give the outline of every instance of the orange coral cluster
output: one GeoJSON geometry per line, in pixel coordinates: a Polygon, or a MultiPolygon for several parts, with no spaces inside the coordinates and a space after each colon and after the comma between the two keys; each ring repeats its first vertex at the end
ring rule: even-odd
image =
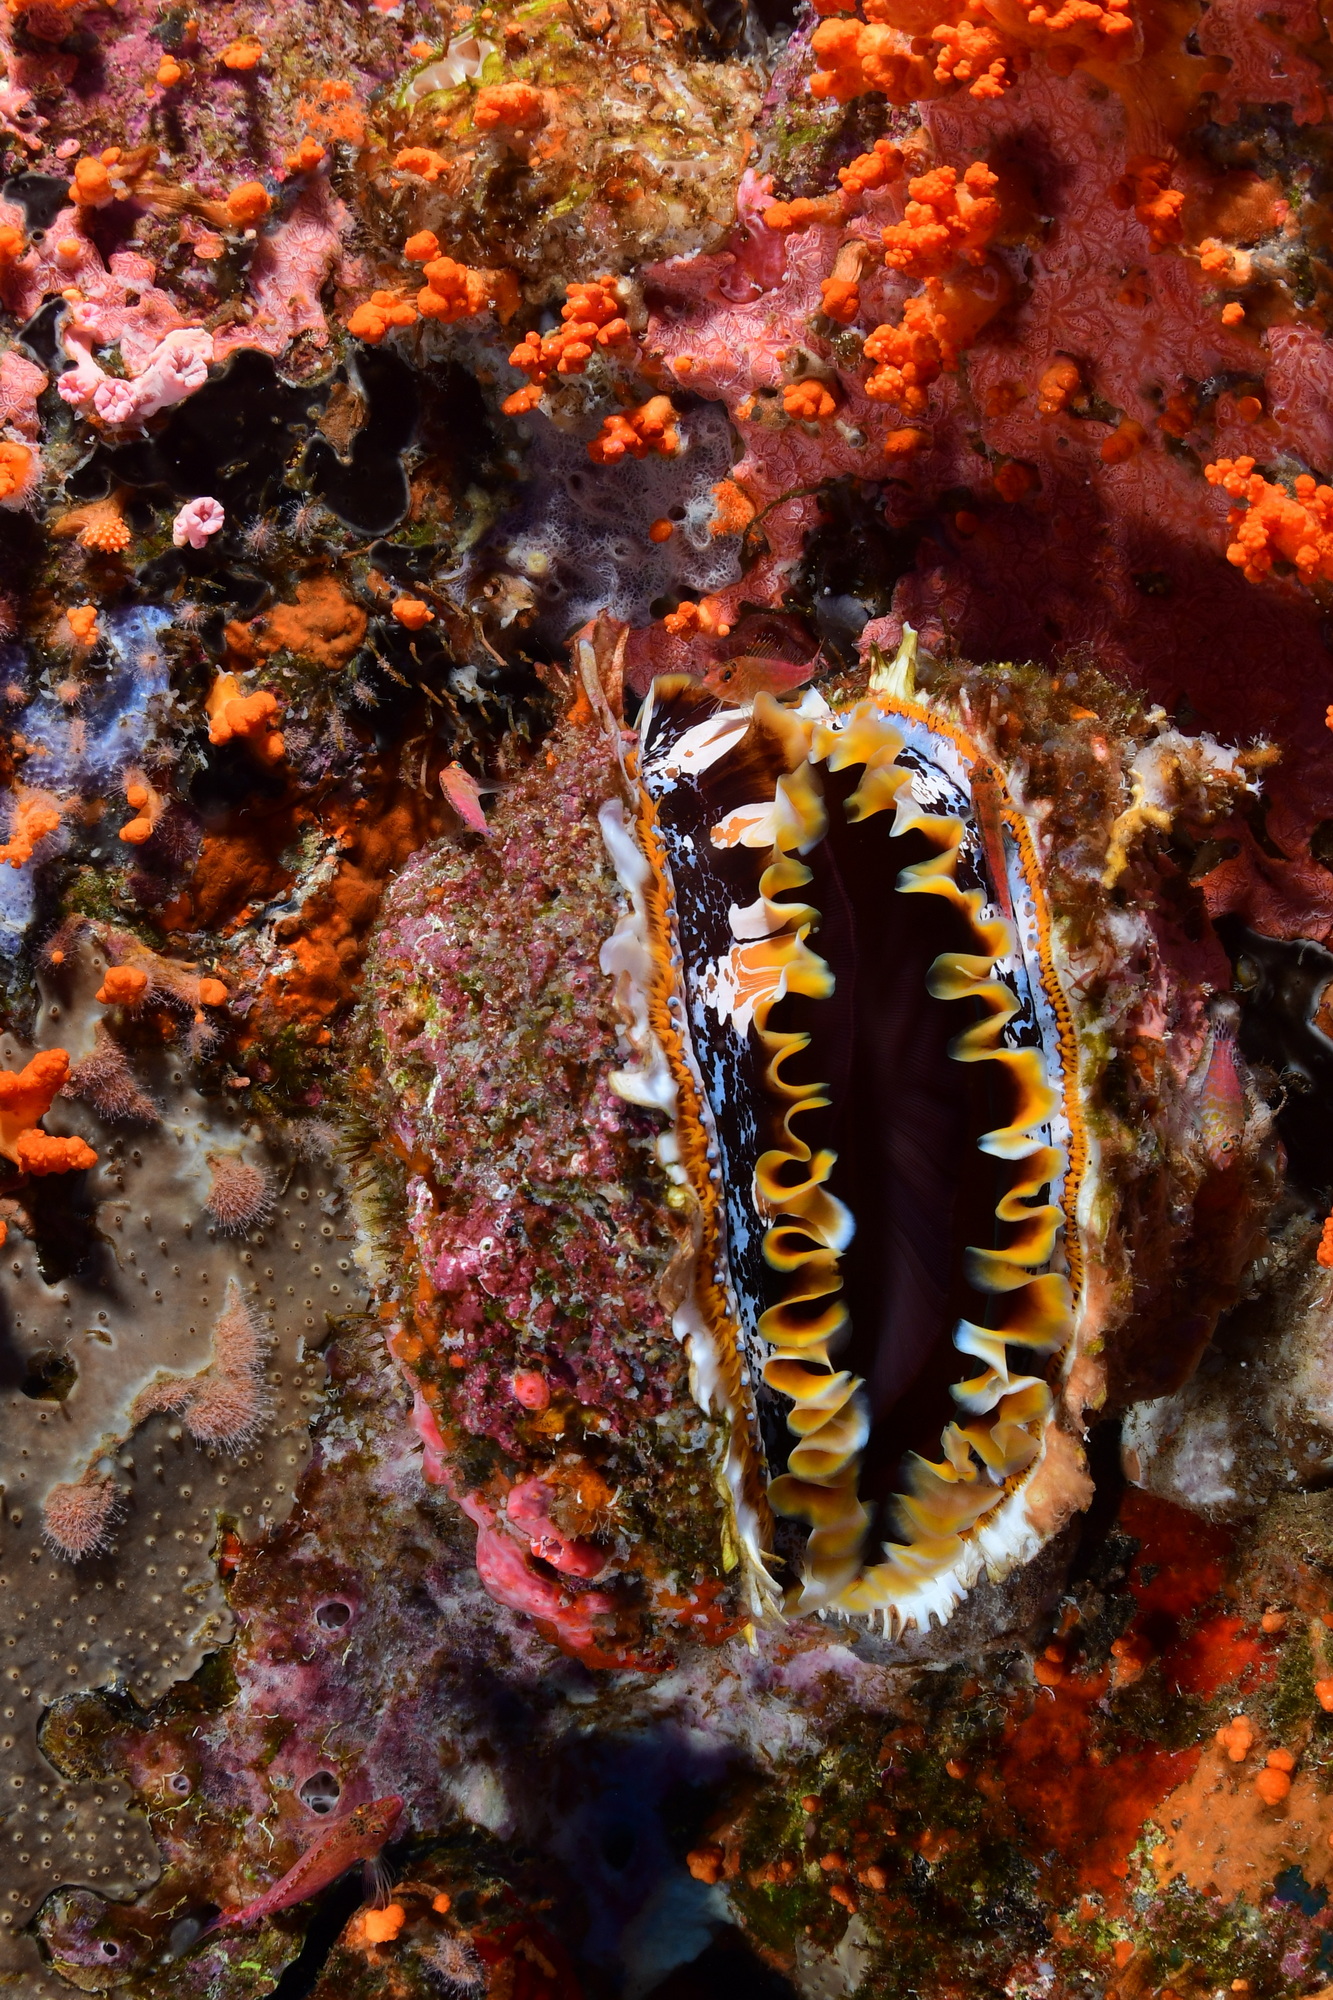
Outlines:
{"type": "Polygon", "coordinates": [[[912,415],[923,414],[927,404],[926,391],[942,372],[955,371],[961,354],[1005,300],[1003,286],[978,287],[966,274],[949,281],[931,277],[922,293],[906,302],[899,326],[879,325],[865,341],[864,354],[875,366],[864,387],[873,400],[893,402],[912,415]]]}
{"type": "Polygon", "coordinates": [[[527,385],[507,398],[502,407],[507,414],[518,414],[536,406],[552,374],[582,373],[593,354],[626,344],[632,339],[615,278],[609,275],[594,281],[570,283],[566,289],[566,300],[561,310],[562,327],[545,336],[530,331],[509,356],[510,364],[529,377],[527,385]]]}
{"type": "Polygon", "coordinates": [[[486,275],[448,257],[435,257],[424,266],[423,275],[427,282],[417,293],[416,306],[422,317],[449,323],[476,315],[485,310],[491,300],[492,288],[486,275]]]}
{"type": "Polygon", "coordinates": [[[999,177],[983,163],[977,162],[966,168],[960,185],[956,168],[943,165],[909,181],[909,198],[903,220],[884,229],[885,264],[913,278],[942,277],[959,259],[979,264],[1001,221],[1000,204],[993,193],[999,177]]]}
{"type": "Polygon", "coordinates": [[[60,822],[60,811],[55,802],[42,794],[30,793],[20,797],[15,805],[9,839],[0,846],[0,862],[7,862],[16,869],[31,859],[35,846],[45,837],[56,830],[60,822]]]}
{"type": "Polygon", "coordinates": [[[244,696],[235,674],[219,674],[206,704],[210,721],[209,742],[219,746],[235,740],[247,742],[266,762],[277,763],[285,753],[285,739],[272,726],[280,711],[277,698],[265,690],[244,696]]]}
{"type": "Polygon", "coordinates": [[[904,152],[893,141],[881,136],[869,152],[856,156],[846,167],[839,169],[837,176],[846,196],[855,198],[890,184],[899,178],[904,168],[904,152]]]}
{"type": "Polygon", "coordinates": [[[108,967],[95,998],[98,1004],[136,1006],[145,998],[149,982],[147,973],[140,968],[126,965],[108,967]]]}
{"type": "Polygon", "coordinates": [[[426,284],[417,291],[414,302],[393,291],[377,290],[353,312],[347,323],[349,332],[370,344],[378,344],[392,328],[415,324],[419,318],[448,323],[475,316],[497,304],[505,317],[516,302],[514,282],[509,274],[478,270],[438,253],[438,242],[429,231],[410,238],[404,252],[409,261],[423,262],[426,284]]]}
{"type": "Polygon", "coordinates": [[[547,113],[542,91],[532,85],[516,82],[484,87],[478,92],[474,108],[474,123],[480,130],[490,130],[502,125],[518,132],[536,130],[546,123],[547,113]]]}
{"type": "Polygon", "coordinates": [[[38,1052],[20,1072],[0,1068],[0,1153],[23,1171],[39,1176],[90,1167],[96,1163],[97,1154],[82,1139],[55,1137],[38,1129],[38,1121],[48,1112],[57,1093],[69,1078],[69,1056],[62,1047],[38,1052]]]}
{"type": "Polygon", "coordinates": [[[1170,162],[1152,156],[1139,156],[1128,161],[1125,173],[1111,187],[1111,198],[1122,211],[1133,207],[1136,217],[1148,230],[1151,248],[1157,252],[1180,242],[1183,237],[1182,211],[1186,199],[1182,191],[1170,187],[1170,162]]]}
{"type": "Polygon", "coordinates": [[[627,457],[641,459],[652,453],[668,456],[674,455],[680,448],[679,434],[675,427],[676,412],[668,396],[658,394],[626,413],[616,413],[604,419],[601,432],[588,446],[589,457],[597,464],[615,464],[627,457]]]}
{"type": "Polygon", "coordinates": [[[1220,459],[1204,468],[1208,483],[1221,487],[1237,504],[1229,510],[1228,525],[1235,535],[1226,552],[1228,561],[1240,569],[1248,581],[1261,582],[1279,558],[1292,564],[1304,584],[1333,581],[1333,487],[1318,483],[1309,474],[1296,477],[1292,494],[1254,472],[1254,458],[1220,459]]]}
{"type": "Polygon", "coordinates": [[[319,133],[326,144],[338,142],[357,147],[363,143],[366,133],[366,120],[361,106],[356,102],[352,84],[345,79],[329,78],[320,83],[317,98],[300,99],[295,108],[296,116],[311,134],[319,133]]]}
{"type": "Polygon", "coordinates": [[[763,222],[767,228],[777,231],[786,231],[819,223],[837,224],[843,220],[846,210],[845,203],[840,196],[831,195],[815,198],[798,197],[788,202],[776,201],[769,203],[763,212],[763,222]]]}
{"type": "Polygon", "coordinates": [[[241,228],[251,227],[267,217],[273,206],[271,197],[261,182],[252,180],[238,184],[228,195],[225,204],[228,220],[233,226],[241,228]]]}
{"type": "Polygon", "coordinates": [[[393,163],[396,170],[411,173],[431,183],[435,182],[448,169],[448,162],[444,156],[433,149],[422,147],[411,147],[400,150],[396,155],[393,163]]]}
{"type": "Polygon", "coordinates": [[[25,497],[35,482],[37,466],[37,455],[27,446],[12,440],[4,439],[0,441],[0,504],[11,504],[25,497]]]}
{"type": "Polygon", "coordinates": [[[833,415],[837,407],[836,400],[824,383],[813,377],[808,377],[790,384],[783,389],[783,407],[786,415],[800,421],[820,421],[833,415]]]}
{"type": "MultiPolygon", "coordinates": [[[[880,92],[898,105],[936,97],[961,88],[979,100],[1002,96],[1037,54],[1058,74],[1066,75],[1081,65],[1116,63],[1136,54],[1140,42],[1129,0],[1065,0],[1057,6],[1026,4],[1026,0],[956,0],[942,7],[928,0],[866,0],[866,22],[844,18],[825,19],[811,39],[818,69],[811,82],[812,95],[845,103],[868,91],[880,92]]],[[[823,15],[842,15],[844,0],[816,0],[816,10],[823,15]]]]}

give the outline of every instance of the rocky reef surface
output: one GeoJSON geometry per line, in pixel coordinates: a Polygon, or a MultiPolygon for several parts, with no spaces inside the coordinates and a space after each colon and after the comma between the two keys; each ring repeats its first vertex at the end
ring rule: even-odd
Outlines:
{"type": "Polygon", "coordinates": [[[449,0],[3,0],[0,112],[0,1994],[123,1993],[127,2000],[712,2000],[1294,2000],[1333,1993],[1333,393],[1333,42],[1315,0],[539,0],[472,7],[449,0]]]}

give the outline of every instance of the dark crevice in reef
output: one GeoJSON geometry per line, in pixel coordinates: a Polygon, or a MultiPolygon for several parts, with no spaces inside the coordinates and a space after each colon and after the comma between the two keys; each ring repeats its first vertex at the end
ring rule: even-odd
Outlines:
{"type": "Polygon", "coordinates": [[[319,1900],[299,1953],[287,1966],[270,1992],[268,2000],[305,2000],[314,1990],[340,1934],[367,1896],[362,1873],[359,1866],[333,1884],[319,1900]]]}
{"type": "Polygon", "coordinates": [[[98,1197],[90,1190],[87,1173],[75,1172],[33,1180],[23,1197],[34,1228],[34,1243],[43,1278],[52,1285],[77,1275],[83,1281],[111,1281],[115,1267],[109,1247],[100,1239],[97,1228],[98,1197]]]}
{"type": "Polygon", "coordinates": [[[888,614],[898,579],[913,568],[921,532],[919,527],[895,528],[886,523],[879,502],[881,489],[847,478],[830,484],[820,492],[821,521],[807,538],[802,560],[785,601],[787,609],[807,616],[829,656],[850,667],[857,660],[859,636],[868,621],[888,614]]]}
{"type": "Polygon", "coordinates": [[[271,358],[256,349],[240,349],[201,389],[171,410],[159,430],[121,445],[100,445],[67,484],[73,499],[97,498],[114,485],[161,489],[183,500],[206,493],[221,501],[230,516],[252,514],[262,503],[267,486],[280,480],[297,434],[317,411],[327,391],[318,385],[292,385],[281,378],[271,358]]]}
{"type": "Polygon", "coordinates": [[[698,1958],[674,1970],[646,1996],[646,2000],[796,2000],[797,1989],[749,1950],[740,1931],[730,1926],[718,1933],[698,1958]]]}
{"type": "Polygon", "coordinates": [[[1273,1073],[1280,1091],[1275,1119],[1287,1153],[1289,1173],[1305,1187],[1326,1194],[1333,1188],[1333,1133],[1327,1109],[1333,1091],[1333,1041],[1316,1019],[1323,994],[1333,979],[1333,953],[1309,940],[1262,937],[1234,917],[1222,917],[1215,928],[1235,967],[1235,989],[1241,1004],[1239,1042],[1246,1060],[1273,1073]]]}
{"type": "Polygon", "coordinates": [[[365,533],[385,534],[401,521],[409,505],[409,484],[400,456],[410,442],[417,423],[419,403],[416,378],[408,364],[388,351],[371,350],[360,353],[352,365],[352,378],[365,406],[365,415],[343,457],[324,436],[311,440],[301,468],[312,489],[346,525],[365,533]]]}
{"type": "Polygon", "coordinates": [[[34,172],[24,172],[9,177],[0,189],[4,199],[17,205],[22,209],[29,234],[38,241],[69,201],[69,182],[67,178],[34,172]]]}

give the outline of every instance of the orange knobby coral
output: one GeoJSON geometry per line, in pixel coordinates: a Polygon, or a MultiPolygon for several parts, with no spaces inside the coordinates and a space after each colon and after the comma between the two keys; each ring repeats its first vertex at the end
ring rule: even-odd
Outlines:
{"type": "Polygon", "coordinates": [[[108,967],[95,998],[98,1004],[136,1006],[145,998],[149,983],[148,976],[142,969],[127,965],[108,967]]]}
{"type": "Polygon", "coordinates": [[[909,199],[903,220],[884,229],[885,264],[913,278],[942,277],[960,259],[979,264],[1001,221],[1001,205],[992,193],[999,179],[984,163],[976,162],[967,168],[960,182],[956,169],[946,165],[910,180],[909,199]]]}
{"type": "Polygon", "coordinates": [[[1247,456],[1234,460],[1222,459],[1203,468],[1209,484],[1220,486],[1238,504],[1229,509],[1228,526],[1235,535],[1225,554],[1250,582],[1262,581],[1278,558],[1291,563],[1306,586],[1318,581],[1333,581],[1333,487],[1318,484],[1310,474],[1297,476],[1292,494],[1254,472],[1255,460],[1247,456]]]}
{"type": "Polygon", "coordinates": [[[75,162],[69,193],[75,205],[85,207],[102,207],[116,198],[117,190],[108,164],[103,158],[81,158],[75,162]]]}
{"type": "Polygon", "coordinates": [[[284,738],[271,725],[280,712],[277,698],[265,690],[245,696],[235,674],[220,673],[205,704],[210,721],[209,740],[213,745],[223,745],[234,740],[246,741],[266,762],[277,763],[285,753],[284,738]]]}
{"type": "Polygon", "coordinates": [[[1038,386],[1038,409],[1043,416],[1060,414],[1083,390],[1081,373],[1077,363],[1067,356],[1058,356],[1041,376],[1038,386]]]}
{"type": "Polygon", "coordinates": [[[1184,192],[1170,187],[1170,162],[1151,156],[1138,156],[1127,163],[1125,174],[1111,187],[1111,199],[1120,210],[1133,207],[1137,219],[1147,228],[1152,249],[1157,252],[1180,242],[1183,236],[1182,212],[1185,201],[1184,192]]]}
{"type": "Polygon", "coordinates": [[[252,180],[238,184],[227,196],[225,205],[228,219],[233,226],[244,228],[258,223],[268,215],[272,208],[272,199],[261,182],[252,180]]]}
{"type": "Polygon", "coordinates": [[[222,50],[219,59],[224,67],[235,73],[245,73],[255,70],[263,59],[264,51],[262,43],[254,35],[244,35],[235,39],[222,50]]]}
{"type": "Polygon", "coordinates": [[[1013,84],[1035,55],[1041,55],[1057,74],[1066,75],[1081,64],[1131,60],[1140,45],[1130,0],[1063,0],[1060,5],[1029,4],[1029,0],[943,0],[942,4],[921,5],[921,0],[866,0],[866,24],[844,19],[822,22],[811,42],[820,69],[811,82],[812,95],[845,101],[872,89],[903,105],[964,87],[978,100],[997,98],[1013,84]]]}
{"type": "Polygon", "coordinates": [[[98,635],[98,615],[95,605],[81,604],[67,608],[66,621],[78,644],[88,646],[94,643],[98,635]]]}
{"type": "Polygon", "coordinates": [[[395,157],[393,164],[396,170],[414,174],[430,182],[437,180],[447,169],[449,163],[445,157],[432,149],[420,147],[402,149],[395,157]]]}
{"type": "Polygon", "coordinates": [[[485,86],[478,92],[474,108],[474,122],[480,130],[490,130],[501,125],[520,132],[537,130],[546,123],[548,116],[542,91],[524,82],[485,86]]]}
{"type": "Polygon", "coordinates": [[[813,377],[809,377],[787,385],[783,390],[783,408],[787,416],[802,421],[820,421],[833,415],[837,407],[836,400],[825,384],[813,377]]]}
{"type": "Polygon", "coordinates": [[[60,809],[56,802],[46,794],[30,792],[20,796],[14,809],[9,838],[0,847],[0,862],[6,862],[16,869],[30,860],[36,845],[49,834],[55,831],[60,822],[60,809]]]}
{"type": "Polygon", "coordinates": [[[1009,291],[996,274],[987,272],[985,285],[966,274],[947,283],[932,277],[922,293],[906,302],[899,326],[881,325],[866,339],[864,354],[877,365],[865,385],[867,394],[876,400],[896,403],[910,414],[919,415],[927,408],[927,390],[942,372],[954,372],[961,354],[1004,303],[1009,291]]]}
{"type": "Polygon", "coordinates": [[[375,290],[369,299],[356,308],[347,320],[347,329],[353,336],[371,344],[379,344],[392,327],[416,324],[418,316],[416,309],[409,301],[390,291],[375,290]]]}
{"type": "Polygon", "coordinates": [[[566,287],[566,300],[561,311],[562,327],[544,337],[531,331],[509,356],[510,364],[530,377],[527,387],[514,393],[502,406],[508,415],[534,407],[552,373],[567,374],[583,372],[595,351],[605,351],[628,342],[631,337],[615,277],[607,275],[595,281],[571,283],[566,287]]]}
{"type": "Polygon", "coordinates": [[[847,196],[854,198],[892,183],[898,179],[903,171],[904,157],[902,149],[887,138],[879,138],[871,151],[857,156],[845,167],[839,170],[837,177],[847,196]]]}
{"type": "Polygon", "coordinates": [[[291,152],[285,156],[284,164],[290,173],[310,173],[326,159],[326,148],[309,135],[305,135],[291,152]]]}
{"type": "Polygon", "coordinates": [[[842,197],[835,195],[813,198],[798,197],[789,202],[776,201],[768,204],[763,212],[762,220],[768,229],[784,232],[818,223],[837,224],[843,220],[846,208],[842,197]]]}
{"type": "Polygon", "coordinates": [[[836,324],[847,326],[855,320],[860,310],[859,282],[870,253],[867,245],[856,239],[842,244],[835,261],[832,273],[820,283],[822,310],[825,316],[836,324]]]}
{"type": "Polygon", "coordinates": [[[37,453],[28,446],[10,439],[0,439],[0,504],[12,507],[21,505],[31,492],[36,483],[39,464],[37,453]]]}
{"type": "Polygon", "coordinates": [[[616,464],[626,457],[641,459],[654,452],[667,457],[678,451],[680,446],[679,434],[675,427],[676,413],[668,395],[658,395],[626,413],[617,413],[604,418],[600,434],[588,444],[588,456],[597,464],[616,464]]]}
{"type": "Polygon", "coordinates": [[[1099,449],[1099,457],[1106,465],[1118,465],[1126,462],[1137,453],[1147,439],[1147,433],[1143,426],[1134,419],[1126,417],[1121,419],[1115,430],[1103,441],[1099,449]]]}
{"type": "Polygon", "coordinates": [[[416,295],[416,307],[422,317],[450,323],[479,314],[490,304],[491,287],[483,273],[448,257],[435,257],[425,264],[423,275],[428,282],[416,295]]]}
{"type": "Polygon", "coordinates": [[[1237,248],[1214,237],[1205,237],[1198,245],[1200,272],[1225,288],[1242,288],[1250,283],[1253,273],[1252,258],[1247,250],[1237,248]]]}
{"type": "Polygon", "coordinates": [[[878,92],[899,105],[938,95],[928,54],[921,53],[891,26],[865,23],[844,16],[821,21],[810,41],[818,67],[809,85],[815,99],[832,98],[843,105],[868,92],[878,92]]]}
{"type": "Polygon", "coordinates": [[[36,1128],[69,1075],[69,1056],[62,1047],[38,1052],[20,1072],[0,1068],[0,1153],[23,1170],[39,1175],[89,1167],[95,1164],[98,1155],[79,1138],[56,1138],[36,1128]]]}

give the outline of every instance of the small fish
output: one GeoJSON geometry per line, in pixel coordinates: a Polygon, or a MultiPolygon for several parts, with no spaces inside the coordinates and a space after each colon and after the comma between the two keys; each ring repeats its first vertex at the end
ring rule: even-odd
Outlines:
{"type": "Polygon", "coordinates": [[[997,905],[1005,919],[1011,920],[1013,916],[1007,869],[1000,790],[993,770],[988,764],[978,762],[971,778],[972,801],[997,905]]]}
{"type": "Polygon", "coordinates": [[[1201,1092],[1201,1123],[1205,1146],[1210,1162],[1219,1169],[1228,1165],[1240,1146],[1246,1122],[1245,1097],[1238,1070],[1236,1045],[1228,1028],[1213,1029],[1212,1046],[1201,1092]]]}
{"type": "Polygon", "coordinates": [[[821,663],[819,655],[802,663],[756,654],[746,654],[716,662],[702,677],[702,685],[723,700],[736,705],[751,701],[762,691],[776,695],[800,687],[809,681],[821,663]]]}
{"type": "Polygon", "coordinates": [[[360,1806],[327,1826],[290,1870],[263,1895],[237,1909],[220,1913],[201,1936],[223,1927],[234,1928],[258,1922],[282,1910],[313,1897],[357,1863],[372,1863],[394,1831],[405,1802],[395,1794],[360,1806]]]}
{"type": "Polygon", "coordinates": [[[488,835],[490,828],[480,802],[483,792],[495,789],[483,786],[455,760],[440,770],[439,779],[442,792],[467,826],[473,831],[488,835]]]}

